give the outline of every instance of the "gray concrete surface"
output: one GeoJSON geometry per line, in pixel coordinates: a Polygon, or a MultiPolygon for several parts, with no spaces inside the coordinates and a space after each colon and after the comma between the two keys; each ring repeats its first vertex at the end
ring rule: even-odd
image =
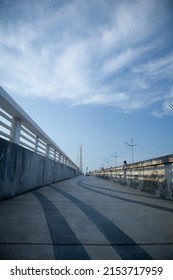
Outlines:
{"type": "Polygon", "coordinates": [[[26,192],[40,186],[48,185],[49,184],[76,176],[82,172],[59,162],[55,162],[55,161],[24,148],[23,147],[8,141],[0,138],[0,193],[0,201],[26,192]]]}
{"type": "Polygon", "coordinates": [[[98,178],[90,176],[81,176],[46,186],[0,203],[0,259],[90,259],[116,259],[173,259],[173,202],[157,198],[149,194],[98,178]]]}

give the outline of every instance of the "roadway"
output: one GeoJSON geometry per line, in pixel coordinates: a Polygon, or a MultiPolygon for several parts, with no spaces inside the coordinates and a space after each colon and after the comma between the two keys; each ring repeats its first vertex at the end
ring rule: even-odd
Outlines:
{"type": "Polygon", "coordinates": [[[26,259],[34,260],[51,259],[72,259],[79,260],[85,259],[108,260],[125,259],[123,260],[146,259],[166,259],[173,260],[173,202],[160,199],[149,194],[98,178],[90,176],[80,176],[74,178],[46,186],[0,203],[0,259],[8,260],[13,259],[19,260],[26,259]]]}

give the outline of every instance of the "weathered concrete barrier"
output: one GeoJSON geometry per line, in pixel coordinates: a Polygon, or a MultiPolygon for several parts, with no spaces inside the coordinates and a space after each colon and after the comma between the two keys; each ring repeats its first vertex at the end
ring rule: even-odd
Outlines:
{"type": "Polygon", "coordinates": [[[106,169],[97,170],[92,173],[92,175],[96,176],[126,185],[130,187],[136,188],[141,190],[158,196],[162,198],[169,199],[173,200],[173,155],[165,156],[144,161],[131,164],[125,164],[119,167],[106,169]]]}
{"type": "Polygon", "coordinates": [[[38,187],[46,185],[76,176],[80,175],[81,171],[73,168],[64,164],[52,160],[46,157],[42,156],[23,147],[14,143],[8,141],[0,138],[0,200],[7,199],[18,195],[38,187]]]}

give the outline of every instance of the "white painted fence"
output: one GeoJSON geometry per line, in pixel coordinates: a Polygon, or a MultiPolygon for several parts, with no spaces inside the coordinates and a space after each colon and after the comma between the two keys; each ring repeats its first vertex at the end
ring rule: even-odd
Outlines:
{"type": "Polygon", "coordinates": [[[0,137],[20,145],[37,153],[71,167],[78,170],[78,167],[73,162],[46,134],[29,116],[10,96],[6,93],[2,87],[0,87],[0,137]]]}

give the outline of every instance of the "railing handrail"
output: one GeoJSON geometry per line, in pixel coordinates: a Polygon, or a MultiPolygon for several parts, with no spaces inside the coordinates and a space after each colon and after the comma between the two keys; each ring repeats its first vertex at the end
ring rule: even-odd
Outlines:
{"type": "MultiPolygon", "coordinates": [[[[22,126],[23,125],[26,129],[27,127],[28,131],[32,133],[42,141],[43,141],[47,144],[46,145],[53,149],[56,153],[57,152],[64,158],[65,162],[68,161],[73,168],[78,169],[77,165],[70,159],[54,141],[41,129],[25,111],[15,102],[13,98],[10,97],[4,89],[0,86],[0,108],[1,108],[14,119],[16,120],[20,120],[22,126]]],[[[7,139],[14,142],[16,142],[11,139],[7,139]]],[[[0,132],[0,134],[4,134],[1,131],[0,132]]]]}

